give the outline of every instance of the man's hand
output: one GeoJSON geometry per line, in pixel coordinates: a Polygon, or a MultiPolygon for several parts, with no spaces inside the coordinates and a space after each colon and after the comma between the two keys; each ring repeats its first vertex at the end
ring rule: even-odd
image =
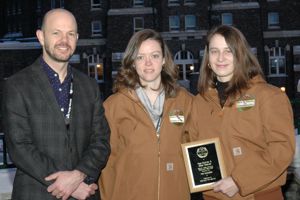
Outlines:
{"type": "Polygon", "coordinates": [[[79,200],[84,200],[91,196],[92,195],[94,195],[96,190],[98,189],[98,186],[94,183],[90,185],[85,184],[87,183],[82,182],[79,186],[71,195],[73,197],[79,200]]]}
{"type": "Polygon", "coordinates": [[[59,199],[62,198],[62,200],[67,200],[69,197],[78,187],[83,181],[86,176],[85,174],[77,170],[72,170],[74,171],[60,171],[52,174],[45,178],[46,181],[54,181],[54,183],[50,185],[47,189],[47,191],[57,198],[59,199]]]}
{"type": "Polygon", "coordinates": [[[219,181],[214,184],[213,183],[213,188],[214,192],[221,192],[229,197],[233,197],[237,192],[238,194],[239,189],[233,180],[231,176],[229,177],[227,177],[219,181]]]}

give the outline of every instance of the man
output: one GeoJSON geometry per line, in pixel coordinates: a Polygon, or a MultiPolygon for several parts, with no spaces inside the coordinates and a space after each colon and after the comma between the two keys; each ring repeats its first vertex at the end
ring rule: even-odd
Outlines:
{"type": "Polygon", "coordinates": [[[36,34],[43,51],[42,57],[38,58],[35,63],[9,78],[5,83],[3,97],[3,113],[4,131],[9,153],[17,168],[12,195],[12,199],[31,200],[64,199],[72,198],[79,199],[99,199],[99,193],[95,184],[99,175],[99,171],[105,166],[110,152],[109,138],[110,132],[104,113],[97,83],[77,70],[70,67],[68,62],[75,50],[78,38],[76,18],[68,11],[63,9],[54,9],[45,14],[41,30],[37,30],[36,34]]]}

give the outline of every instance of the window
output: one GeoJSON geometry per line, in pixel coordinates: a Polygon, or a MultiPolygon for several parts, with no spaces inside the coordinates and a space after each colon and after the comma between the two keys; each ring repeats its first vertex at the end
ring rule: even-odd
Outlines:
{"type": "Polygon", "coordinates": [[[100,9],[101,7],[101,0],[91,0],[91,8],[92,10],[96,9],[100,9]]]}
{"type": "Polygon", "coordinates": [[[101,36],[102,34],[102,26],[101,21],[93,21],[92,24],[92,36],[101,36]]]}
{"type": "Polygon", "coordinates": [[[12,5],[12,13],[14,16],[17,12],[16,4],[14,2],[12,5]]]}
{"type": "Polygon", "coordinates": [[[168,5],[179,5],[180,1],[179,3],[179,0],[168,0],[168,5]]]}
{"type": "Polygon", "coordinates": [[[6,32],[11,33],[12,31],[12,29],[11,24],[8,24],[8,28],[7,29],[8,31],[6,32]]]}
{"type": "Polygon", "coordinates": [[[56,8],[55,0],[51,0],[51,9],[56,8]]]}
{"type": "Polygon", "coordinates": [[[17,26],[18,30],[17,32],[22,33],[22,25],[20,21],[18,24],[18,28],[17,26]]]}
{"type": "Polygon", "coordinates": [[[225,25],[232,25],[233,24],[232,13],[223,13],[222,16],[222,24],[225,25]]]}
{"type": "Polygon", "coordinates": [[[37,4],[36,11],[39,12],[41,11],[41,6],[42,8],[41,4],[41,0],[37,0],[37,4]]]}
{"type": "Polygon", "coordinates": [[[178,52],[177,52],[174,57],[174,61],[177,66],[178,66],[179,74],[179,80],[187,80],[192,72],[194,72],[194,58],[193,54],[190,51],[182,50],[178,52]]]}
{"type": "Polygon", "coordinates": [[[194,4],[195,2],[195,0],[184,0],[184,4],[194,4]]]}
{"type": "Polygon", "coordinates": [[[268,15],[268,27],[279,27],[279,13],[277,12],[269,12],[268,15]]]}
{"type": "Polygon", "coordinates": [[[144,0],[134,0],[133,2],[133,6],[144,6],[144,0]]]}
{"type": "Polygon", "coordinates": [[[185,18],[185,30],[187,31],[196,30],[196,19],[195,15],[186,15],[185,18]]]}
{"type": "Polygon", "coordinates": [[[10,13],[10,9],[11,8],[7,7],[7,16],[10,16],[11,12],[10,13]]]}
{"type": "Polygon", "coordinates": [[[140,30],[144,29],[144,18],[142,17],[135,17],[134,20],[134,32],[140,31],[140,30]]]}
{"type": "Polygon", "coordinates": [[[37,27],[40,28],[41,28],[42,23],[42,19],[43,18],[39,17],[37,19],[37,27]]]}
{"type": "Polygon", "coordinates": [[[88,75],[91,77],[96,79],[98,83],[99,82],[103,82],[104,80],[104,70],[103,61],[104,60],[100,59],[99,53],[98,55],[96,51],[96,54],[93,54],[89,55],[86,57],[88,62],[88,75]]]}
{"type": "Polygon", "coordinates": [[[169,16],[169,30],[172,31],[179,31],[180,27],[180,25],[179,16],[169,16]]]}
{"type": "Polygon", "coordinates": [[[17,4],[18,10],[18,14],[21,14],[22,13],[21,2],[20,2],[18,3],[17,4]]]}
{"type": "Polygon", "coordinates": [[[64,2],[65,4],[64,0],[60,0],[60,8],[64,8],[64,2]]]}
{"type": "Polygon", "coordinates": [[[269,54],[269,75],[286,75],[286,71],[285,60],[284,50],[280,47],[274,47],[270,49],[269,54]]]}
{"type": "Polygon", "coordinates": [[[5,168],[14,167],[14,166],[11,160],[7,151],[3,133],[0,133],[0,169],[3,168],[5,168]]]}

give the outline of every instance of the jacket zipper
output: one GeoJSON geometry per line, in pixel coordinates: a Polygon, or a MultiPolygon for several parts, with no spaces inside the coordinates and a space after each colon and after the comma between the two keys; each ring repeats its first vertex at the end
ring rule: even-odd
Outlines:
{"type": "MultiPolygon", "coordinates": [[[[158,191],[158,194],[157,199],[160,200],[160,177],[161,179],[160,172],[160,161],[161,163],[160,156],[160,129],[163,122],[163,113],[160,119],[160,126],[157,132],[157,128],[153,125],[155,132],[156,136],[157,136],[158,152],[158,189],[157,187],[158,191]]],[[[150,116],[149,115],[149,114],[145,108],[143,107],[145,106],[140,105],[145,113],[149,116],[152,124],[153,124],[153,123],[150,116]]]]}
{"type": "Polygon", "coordinates": [[[160,134],[157,134],[158,138],[158,195],[157,199],[159,200],[160,198],[160,134]]]}
{"type": "Polygon", "coordinates": [[[163,113],[161,117],[160,116],[160,121],[158,122],[160,127],[159,128],[157,133],[156,131],[158,142],[158,198],[156,199],[160,200],[160,180],[161,176],[159,175],[161,175],[160,170],[161,172],[160,165],[161,167],[160,152],[160,134],[161,126],[163,122],[163,113]]]}

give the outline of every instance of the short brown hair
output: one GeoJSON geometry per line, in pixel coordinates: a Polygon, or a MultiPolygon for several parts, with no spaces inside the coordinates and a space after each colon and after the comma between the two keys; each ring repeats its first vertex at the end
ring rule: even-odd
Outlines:
{"type": "Polygon", "coordinates": [[[122,65],[119,70],[114,83],[113,92],[116,92],[123,88],[135,89],[138,85],[142,87],[144,86],[141,83],[138,75],[135,68],[133,66],[138,53],[139,49],[141,45],[145,40],[150,39],[157,41],[160,45],[162,50],[163,58],[165,59],[165,63],[161,72],[161,80],[163,88],[164,88],[166,97],[173,97],[176,95],[176,91],[178,87],[176,82],[178,74],[177,69],[173,61],[172,55],[162,37],[159,33],[154,30],[150,29],[145,29],[135,33],[131,38],[126,48],[122,62],[122,65]]]}

